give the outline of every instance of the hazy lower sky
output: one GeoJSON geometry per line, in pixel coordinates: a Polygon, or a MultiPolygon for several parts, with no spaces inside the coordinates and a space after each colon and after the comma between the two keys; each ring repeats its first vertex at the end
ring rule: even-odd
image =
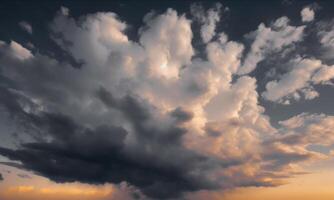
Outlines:
{"type": "Polygon", "coordinates": [[[334,1],[301,1],[294,0],[272,1],[250,1],[242,0],[208,1],[173,0],[169,1],[118,1],[96,0],[67,1],[63,0],[41,1],[14,1],[2,1],[0,8],[0,199],[7,200],[152,200],[156,199],[187,200],[273,200],[277,199],[295,200],[334,200],[334,89],[334,1]]]}

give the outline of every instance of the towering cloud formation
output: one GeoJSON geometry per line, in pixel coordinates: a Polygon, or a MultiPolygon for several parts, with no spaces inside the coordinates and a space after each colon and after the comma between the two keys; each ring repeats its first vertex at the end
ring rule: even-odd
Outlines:
{"type": "MultiPolygon", "coordinates": [[[[118,184],[124,181],[140,190],[144,198],[178,198],[187,193],[202,190],[224,190],[230,188],[248,186],[274,186],[282,184],[284,179],[303,172],[298,164],[330,156],[325,153],[316,152],[307,147],[313,144],[329,146],[333,144],[334,118],[330,116],[304,113],[281,122],[275,127],[271,125],[269,116],[264,114],[265,109],[259,103],[256,78],[249,75],[267,55],[278,52],[302,40],[305,26],[291,26],[287,17],[280,17],[268,27],[262,24],[246,37],[253,39],[250,51],[244,52],[245,46],[238,42],[229,40],[225,32],[216,37],[215,25],[219,20],[220,5],[215,9],[208,10],[201,31],[201,36],[205,44],[205,56],[198,56],[192,44],[193,36],[190,19],[172,9],[160,14],[150,13],[144,17],[144,25],[139,29],[138,41],[130,40],[126,33],[129,26],[114,13],[102,12],[83,16],[78,20],[72,18],[67,8],[61,8],[50,25],[53,39],[61,49],[82,65],[79,69],[69,63],[38,52],[34,53],[14,41],[0,43],[0,91],[0,104],[7,114],[23,131],[18,137],[24,141],[15,149],[0,147],[0,154],[20,163],[19,167],[29,170],[57,182],[72,182],[77,181],[93,184],[113,183],[118,184]]],[[[333,78],[333,67],[315,59],[299,57],[291,62],[291,69],[278,80],[268,82],[263,97],[272,101],[279,101],[289,95],[302,92],[307,100],[318,95],[311,85],[327,83],[333,78]]]]}

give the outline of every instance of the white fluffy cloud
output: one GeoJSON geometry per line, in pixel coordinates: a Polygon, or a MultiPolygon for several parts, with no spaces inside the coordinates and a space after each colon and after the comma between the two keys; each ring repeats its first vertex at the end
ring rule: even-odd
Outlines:
{"type": "Polygon", "coordinates": [[[256,68],[258,63],[264,59],[268,55],[272,53],[278,52],[291,45],[302,40],[303,38],[303,34],[305,26],[297,26],[299,27],[289,25],[289,19],[285,16],[276,20],[270,27],[266,27],[266,25],[262,23],[259,25],[257,30],[249,34],[248,37],[254,40],[251,46],[250,50],[244,59],[243,63],[238,72],[240,74],[247,74],[251,72],[256,68]]]}
{"type": "Polygon", "coordinates": [[[302,21],[305,22],[309,22],[314,20],[315,13],[314,10],[310,7],[306,7],[302,9],[301,13],[302,21]]]}
{"type": "Polygon", "coordinates": [[[313,89],[312,85],[321,84],[325,84],[329,81],[334,78],[334,72],[333,74],[334,67],[323,64],[320,60],[303,58],[297,58],[291,62],[291,70],[285,74],[282,75],[278,81],[271,81],[266,84],[266,91],[261,95],[268,100],[287,104],[289,99],[300,100],[300,94],[303,94],[305,99],[312,99],[317,97],[320,95],[313,89]]]}
{"type": "Polygon", "coordinates": [[[155,18],[146,18],[146,23],[147,25],[146,30],[141,32],[140,42],[143,46],[148,57],[148,63],[150,70],[152,70],[154,75],[161,75],[167,78],[176,78],[179,74],[180,68],[190,63],[191,58],[194,53],[191,43],[192,37],[192,33],[190,25],[190,21],[183,16],[178,16],[175,10],[169,9],[166,13],[155,18]]]}

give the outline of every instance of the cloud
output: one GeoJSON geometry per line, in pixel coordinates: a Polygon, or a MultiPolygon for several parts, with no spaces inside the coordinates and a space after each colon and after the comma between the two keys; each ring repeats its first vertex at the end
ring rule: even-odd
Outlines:
{"type": "Polygon", "coordinates": [[[303,94],[305,99],[312,99],[318,97],[319,95],[312,86],[319,84],[327,84],[329,80],[334,79],[333,66],[328,66],[322,63],[320,60],[303,58],[295,58],[291,63],[291,70],[288,72],[282,75],[278,81],[274,80],[267,83],[266,86],[266,90],[262,94],[263,97],[268,100],[280,103],[284,103],[289,99],[300,100],[300,94],[303,94]]]}
{"type": "Polygon", "coordinates": [[[17,174],[17,176],[23,179],[31,179],[32,177],[27,174],[22,173],[18,173],[20,174],[17,174]]]}
{"type": "Polygon", "coordinates": [[[178,16],[177,12],[168,8],[167,12],[154,18],[146,17],[146,26],[142,30],[147,29],[141,32],[140,37],[140,43],[143,45],[146,56],[148,57],[147,64],[153,76],[162,76],[166,78],[176,78],[179,74],[180,69],[185,65],[189,64],[194,52],[191,42],[192,38],[192,33],[190,24],[190,20],[186,19],[184,15],[178,16]]]}
{"type": "Polygon", "coordinates": [[[14,114],[31,127],[36,127],[39,131],[47,133],[48,139],[42,139],[38,142],[26,143],[18,150],[13,150],[5,148],[0,148],[0,153],[12,160],[20,161],[23,168],[36,171],[40,174],[57,182],[70,182],[77,181],[94,184],[100,184],[108,182],[117,183],[125,181],[138,187],[147,195],[158,198],[178,196],[183,190],[195,190],[203,187],[210,188],[200,174],[195,175],[193,170],[201,170],[201,163],[209,162],[206,158],[188,150],[181,146],[181,137],[186,131],[172,125],[164,126],[160,123],[155,123],[150,112],[146,110],[144,106],[131,97],[126,97],[120,100],[113,99],[107,91],[101,90],[98,97],[109,107],[114,107],[122,112],[131,123],[135,132],[133,136],[134,142],[125,148],[125,139],[129,133],[124,128],[105,125],[91,129],[80,126],[70,118],[59,114],[43,113],[35,114],[26,112],[14,101],[4,105],[14,114]],[[160,192],[163,188],[165,192],[160,192]]]}
{"type": "MultiPolygon", "coordinates": [[[[322,153],[318,151],[312,150],[309,147],[316,144],[325,147],[329,147],[334,144],[334,140],[332,136],[332,128],[334,121],[333,116],[329,116],[322,114],[313,114],[303,113],[283,121],[278,122],[281,126],[279,130],[280,134],[278,134],[274,137],[264,141],[267,151],[265,153],[265,157],[274,162],[268,166],[272,168],[288,167],[290,165],[296,167],[297,162],[308,162],[319,159],[325,159],[331,156],[330,153],[322,153]]],[[[301,171],[291,171],[291,173],[301,173],[301,171]]],[[[285,171],[296,170],[296,169],[291,168],[285,171]]]]}
{"type": "Polygon", "coordinates": [[[305,22],[309,22],[314,20],[315,13],[314,10],[310,7],[306,7],[302,9],[301,13],[302,21],[305,22]]]}
{"type": "MultiPolygon", "coordinates": [[[[21,131],[18,135],[22,142],[15,148],[0,147],[0,154],[16,162],[7,164],[25,169],[60,183],[76,181],[91,184],[128,184],[146,198],[166,199],[171,198],[183,198],[189,193],[205,190],[224,190],[229,188],[255,186],[276,186],[284,183],[285,179],[304,172],[300,164],[328,156],[307,149],[310,144],[330,145],[332,141],[328,127],[332,126],[332,116],[302,114],[282,122],[276,128],[271,124],[264,107],[260,105],[256,78],[248,75],[260,61],[266,59],[268,55],[282,51],[290,45],[302,40],[304,26],[291,26],[287,17],[279,18],[268,27],[263,24],[247,36],[254,39],[249,53],[245,44],[230,40],[226,33],[222,33],[216,38],[215,28],[209,30],[203,56],[198,56],[192,43],[193,35],[190,19],[172,9],[160,14],[150,12],[146,15],[138,32],[138,40],[132,40],[127,35],[129,24],[113,12],[99,12],[82,16],[79,20],[72,17],[68,9],[62,7],[50,24],[52,40],[73,60],[81,63],[80,67],[73,66],[71,62],[46,55],[37,50],[33,53],[16,42],[0,42],[0,106],[21,131]]],[[[289,95],[299,100],[303,93],[307,100],[318,96],[312,85],[325,84],[332,79],[332,67],[316,59],[298,58],[291,63],[291,70],[276,80],[269,82],[263,95],[268,100],[279,101],[289,95]]],[[[207,24],[212,28],[217,22],[207,24]]]]}
{"type": "Polygon", "coordinates": [[[0,41],[0,50],[4,55],[15,58],[22,61],[28,59],[32,58],[33,56],[31,52],[18,43],[14,41],[11,41],[10,44],[8,44],[4,43],[6,42],[0,41]]]}
{"type": "Polygon", "coordinates": [[[25,21],[21,21],[20,23],[19,21],[19,26],[25,31],[30,34],[34,33],[33,32],[33,29],[30,23],[29,23],[25,21]]]}
{"type": "Polygon", "coordinates": [[[209,8],[206,12],[201,4],[192,4],[191,7],[191,13],[196,20],[201,24],[200,34],[202,39],[204,43],[209,43],[216,34],[216,24],[221,21],[220,20],[221,14],[222,4],[218,3],[216,3],[214,8],[209,8]]]}
{"type": "Polygon", "coordinates": [[[317,144],[326,146],[330,146],[334,143],[334,139],[332,135],[332,128],[334,121],[333,116],[327,116],[323,114],[311,114],[303,113],[293,117],[287,120],[280,122],[281,123],[283,131],[287,133],[279,139],[285,143],[297,145],[306,146],[312,144],[317,144]]]}
{"type": "Polygon", "coordinates": [[[333,58],[334,46],[334,25],[333,21],[326,21],[324,22],[319,22],[317,28],[317,34],[319,41],[321,45],[320,52],[321,58],[327,61],[333,61],[334,57],[333,58]]]}
{"type": "Polygon", "coordinates": [[[330,153],[320,153],[319,151],[311,150],[310,146],[315,144],[326,147],[332,146],[334,141],[331,135],[331,128],[334,121],[332,116],[327,116],[323,114],[314,114],[302,113],[302,114],[292,117],[284,121],[278,122],[281,126],[279,130],[280,134],[277,134],[276,136],[264,141],[263,144],[266,150],[263,156],[266,160],[270,161],[264,168],[268,169],[270,173],[273,173],[279,176],[285,176],[288,174],[296,174],[304,173],[303,170],[298,167],[298,163],[307,163],[321,159],[326,159],[331,156],[330,153]],[[281,173],[277,173],[279,169],[284,169],[281,173]]]}
{"type": "Polygon", "coordinates": [[[61,14],[62,14],[66,16],[70,15],[69,14],[69,9],[67,7],[61,6],[60,10],[61,14]]]}
{"type": "Polygon", "coordinates": [[[247,74],[251,72],[256,68],[258,63],[262,61],[268,55],[279,52],[292,45],[295,43],[299,42],[303,39],[303,35],[305,26],[293,26],[289,25],[289,19],[284,16],[275,21],[268,27],[262,23],[259,25],[257,30],[247,35],[247,37],[252,39],[253,42],[248,53],[244,59],[242,64],[238,72],[240,74],[247,74]]]}

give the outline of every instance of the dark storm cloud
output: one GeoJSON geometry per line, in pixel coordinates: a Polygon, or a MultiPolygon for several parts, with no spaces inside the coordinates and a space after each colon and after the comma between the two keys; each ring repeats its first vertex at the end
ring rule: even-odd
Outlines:
{"type": "MultiPolygon", "coordinates": [[[[46,112],[37,114],[25,112],[19,103],[19,97],[6,89],[2,89],[0,102],[17,120],[23,122],[26,126],[37,127],[38,131],[43,132],[43,139],[39,142],[23,143],[19,149],[13,150],[5,148],[0,148],[0,154],[13,160],[22,162],[21,168],[28,169],[57,182],[72,182],[77,181],[94,184],[100,184],[109,182],[118,183],[125,181],[141,189],[143,193],[151,197],[160,198],[175,197],[185,191],[190,191],[209,187],[197,177],[187,175],[194,167],[198,168],[200,163],[205,162],[207,159],[185,149],[180,144],[180,138],[185,130],[172,126],[162,131],[144,124],[149,120],[153,120],[149,109],[142,103],[130,96],[125,97],[119,100],[113,99],[109,93],[103,89],[99,90],[99,96],[107,105],[119,109],[132,123],[136,131],[137,144],[130,149],[124,149],[124,140],[128,132],[120,127],[109,126],[105,125],[93,129],[83,127],[67,116],[60,114],[46,112]],[[142,150],[148,147],[152,148],[151,151],[142,150]],[[47,137],[51,137],[52,141],[47,141],[47,137]]],[[[189,118],[188,114],[180,110],[175,110],[174,115],[183,120],[189,118]]]]}
{"type": "MultiPolygon", "coordinates": [[[[31,60],[24,64],[15,60],[8,55],[2,54],[3,67],[10,65],[10,70],[5,72],[11,76],[22,77],[14,84],[9,80],[5,86],[0,86],[0,104],[10,116],[32,136],[36,142],[23,143],[19,149],[13,150],[5,148],[0,149],[1,154],[13,160],[21,162],[23,164],[7,163],[9,165],[29,170],[58,182],[70,182],[77,181],[95,184],[100,184],[109,182],[118,183],[125,181],[141,189],[142,192],[148,196],[159,198],[174,197],[179,196],[182,192],[212,187],[200,178],[187,175],[192,170],[198,169],[200,163],[205,163],[208,159],[186,149],[181,145],[181,138],[186,130],[171,124],[164,128],[160,128],[158,122],[154,122],[154,116],[155,108],[138,98],[128,95],[120,99],[115,99],[109,92],[102,88],[98,92],[98,97],[106,106],[117,110],[125,116],[131,123],[135,132],[134,136],[138,142],[129,149],[123,149],[124,140],[127,135],[127,131],[121,127],[104,125],[94,128],[87,128],[79,124],[72,118],[61,113],[41,112],[26,112],[25,107],[33,108],[36,104],[17,90],[17,86],[31,94],[37,95],[47,99],[46,101],[58,104],[68,101],[65,86],[74,84],[62,80],[65,74],[55,77],[55,70],[70,67],[57,65],[60,63],[51,61],[52,65],[48,70],[43,66],[51,64],[49,59],[45,57],[31,60]],[[153,127],[150,123],[156,123],[153,127]]],[[[191,119],[191,115],[177,108],[168,118],[173,122],[182,122],[191,119]]]]}
{"type": "MultiPolygon", "coordinates": [[[[145,102],[140,102],[140,98],[135,98],[131,96],[126,96],[120,100],[113,98],[112,94],[103,88],[98,91],[98,96],[106,105],[117,109],[121,112],[131,121],[134,128],[139,133],[136,135],[144,140],[142,141],[149,140],[151,143],[153,139],[156,143],[175,145],[180,145],[182,135],[187,131],[183,129],[176,126],[169,127],[165,130],[159,130],[159,127],[150,126],[145,124],[150,121],[154,121],[154,116],[152,116],[152,112],[155,108],[150,106],[145,102]]],[[[184,112],[180,110],[175,110],[173,115],[177,117],[177,120],[183,120],[182,118],[190,119],[189,114],[184,112]],[[184,115],[186,116],[179,116],[184,115]]]]}
{"type": "Polygon", "coordinates": [[[179,121],[180,123],[188,121],[193,118],[193,114],[190,112],[188,112],[179,107],[177,108],[171,112],[171,116],[175,117],[178,123],[179,121]]]}

